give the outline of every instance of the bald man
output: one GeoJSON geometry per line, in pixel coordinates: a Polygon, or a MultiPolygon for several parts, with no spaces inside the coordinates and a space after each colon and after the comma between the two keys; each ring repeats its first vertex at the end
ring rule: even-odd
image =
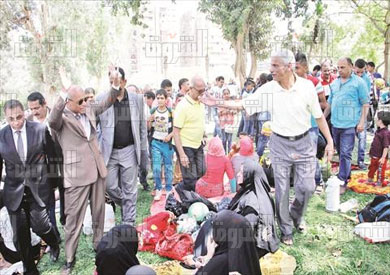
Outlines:
{"type": "Polygon", "coordinates": [[[333,81],[330,87],[331,92],[328,99],[329,106],[325,109],[324,114],[326,116],[331,112],[331,116],[332,132],[336,148],[339,154],[340,161],[338,178],[346,183],[341,188],[341,195],[346,191],[347,181],[350,175],[351,169],[351,163],[352,153],[354,146],[355,138],[355,134],[364,131],[367,114],[369,106],[369,95],[366,83],[358,76],[352,73],[353,68],[353,64],[350,58],[341,58],[337,64],[339,72],[339,77],[333,81]]]}
{"type": "Polygon", "coordinates": [[[198,179],[204,175],[206,170],[203,151],[204,147],[202,142],[205,131],[205,108],[204,104],[200,102],[200,98],[205,92],[206,85],[203,79],[199,77],[194,77],[191,82],[190,90],[179,103],[176,108],[173,122],[174,126],[173,132],[174,134],[174,142],[179,161],[183,179],[184,189],[191,191],[195,191],[195,184],[198,179]]]}
{"type": "Polygon", "coordinates": [[[66,262],[62,272],[65,274],[70,274],[76,260],[75,256],[81,231],[83,220],[89,200],[92,214],[93,240],[95,250],[103,234],[104,224],[105,202],[105,179],[107,172],[102,155],[99,150],[96,132],[96,117],[112,105],[115,101],[119,93],[119,72],[112,71],[111,76],[113,79],[112,89],[99,101],[88,102],[88,98],[82,88],[78,86],[70,86],[58,99],[49,117],[49,126],[57,132],[59,141],[63,151],[64,161],[65,214],[66,214],[66,223],[64,228],[65,234],[65,250],[66,262]]]}

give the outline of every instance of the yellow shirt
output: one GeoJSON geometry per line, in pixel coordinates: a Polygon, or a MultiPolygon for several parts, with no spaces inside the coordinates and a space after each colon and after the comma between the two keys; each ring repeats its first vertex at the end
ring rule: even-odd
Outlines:
{"type": "Polygon", "coordinates": [[[196,149],[200,147],[203,137],[205,129],[205,108],[204,104],[198,101],[193,100],[188,94],[179,103],[176,108],[175,111],[173,123],[174,127],[180,128],[180,134],[181,142],[183,147],[188,147],[196,149]]]}

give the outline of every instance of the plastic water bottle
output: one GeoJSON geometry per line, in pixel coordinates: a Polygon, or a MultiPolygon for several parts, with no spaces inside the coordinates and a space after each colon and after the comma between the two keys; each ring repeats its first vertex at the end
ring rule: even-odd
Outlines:
{"type": "Polygon", "coordinates": [[[340,205],[340,212],[345,213],[353,209],[358,207],[358,201],[355,199],[353,198],[341,204],[340,205]]]}
{"type": "Polygon", "coordinates": [[[340,202],[340,183],[341,181],[336,177],[338,176],[333,176],[328,179],[328,180],[326,184],[326,210],[330,212],[336,212],[339,210],[340,202]]]}

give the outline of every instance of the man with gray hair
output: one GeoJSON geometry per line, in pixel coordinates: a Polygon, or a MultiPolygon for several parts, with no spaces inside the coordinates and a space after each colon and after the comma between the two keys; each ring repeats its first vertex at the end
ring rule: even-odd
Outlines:
{"type": "Polygon", "coordinates": [[[233,102],[229,101],[218,105],[216,100],[209,97],[204,100],[206,104],[235,109],[243,109],[251,115],[259,112],[270,111],[272,119],[272,134],[269,141],[270,156],[274,171],[275,179],[276,208],[277,216],[282,235],[280,240],[287,245],[293,245],[293,224],[300,233],[305,229],[303,217],[309,200],[315,190],[314,176],[316,164],[315,160],[316,152],[313,142],[308,134],[311,127],[311,114],[315,119],[320,129],[327,141],[326,154],[329,161],[333,154],[333,143],[328,126],[320,108],[314,85],[309,80],[299,77],[293,72],[295,60],[293,53],[287,50],[283,50],[272,54],[270,71],[273,77],[273,81],[267,83],[260,87],[257,92],[249,96],[245,100],[233,102]],[[293,172],[295,195],[295,200],[289,205],[290,176],[293,172]]]}

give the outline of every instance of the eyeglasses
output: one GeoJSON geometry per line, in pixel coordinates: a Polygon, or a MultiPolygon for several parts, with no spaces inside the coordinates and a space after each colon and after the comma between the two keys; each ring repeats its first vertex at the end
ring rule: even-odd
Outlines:
{"type": "Polygon", "coordinates": [[[89,99],[93,97],[90,96],[88,97],[86,97],[81,99],[77,101],[73,100],[69,98],[67,99],[70,101],[77,103],[78,105],[82,105],[84,103],[82,102],[87,102],[88,100],[89,99]]]}
{"type": "Polygon", "coordinates": [[[192,88],[198,92],[200,93],[204,93],[205,91],[205,89],[203,89],[199,90],[194,87],[190,87],[192,88]]]}

